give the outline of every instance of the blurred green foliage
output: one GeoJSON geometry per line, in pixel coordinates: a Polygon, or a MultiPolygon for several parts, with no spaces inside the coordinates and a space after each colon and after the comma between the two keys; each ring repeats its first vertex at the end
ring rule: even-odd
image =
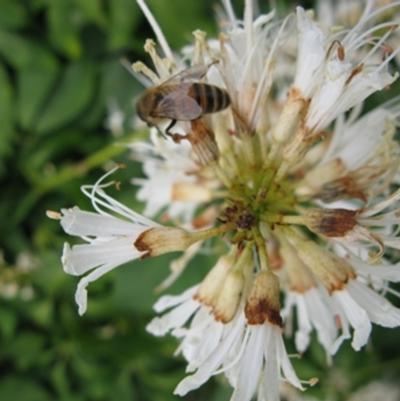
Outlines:
{"type": "MultiPolygon", "coordinates": [[[[124,184],[123,200],[131,206],[138,207],[134,199],[134,191],[128,183],[129,177],[141,175],[138,165],[129,160],[124,144],[135,137],[128,122],[133,116],[132,100],[140,90],[140,85],[121,67],[120,58],[127,57],[131,60],[145,58],[142,49],[145,38],[153,36],[134,0],[0,0],[0,176],[2,191],[0,206],[0,248],[3,256],[0,262],[0,401],[33,401],[166,401],[176,399],[171,392],[185,371],[181,359],[171,357],[177,344],[171,339],[155,339],[146,333],[145,326],[152,316],[151,306],[158,296],[152,290],[168,273],[168,263],[175,256],[130,264],[120,268],[90,287],[89,308],[85,317],[78,317],[73,297],[77,280],[62,273],[60,255],[65,238],[57,223],[45,217],[45,210],[87,204],[79,190],[80,184],[93,182],[101,173],[101,167],[111,160],[127,163],[127,168],[119,177],[124,184]],[[116,139],[105,126],[107,114],[115,106],[125,114],[125,125],[116,139]]],[[[334,368],[329,368],[321,349],[317,344],[297,363],[301,377],[319,376],[322,383],[309,391],[321,399],[344,400],[353,389],[376,377],[397,377],[400,370],[400,357],[397,349],[399,331],[377,330],[371,348],[357,354],[345,348],[335,360],[334,368]]],[[[215,1],[149,0],[149,4],[165,31],[172,46],[178,48],[191,40],[191,31],[198,28],[214,33],[213,8],[215,1]]],[[[171,291],[178,292],[200,279],[210,264],[209,256],[205,255],[196,259],[171,291]]],[[[229,390],[214,381],[184,399],[221,401],[229,399],[229,390]]]]}

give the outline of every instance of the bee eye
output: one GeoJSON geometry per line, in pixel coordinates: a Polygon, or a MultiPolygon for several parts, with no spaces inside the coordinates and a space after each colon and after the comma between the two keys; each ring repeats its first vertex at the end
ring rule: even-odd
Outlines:
{"type": "Polygon", "coordinates": [[[159,93],[156,93],[155,96],[155,104],[159,104],[163,99],[164,95],[163,97],[163,94],[159,93]]]}

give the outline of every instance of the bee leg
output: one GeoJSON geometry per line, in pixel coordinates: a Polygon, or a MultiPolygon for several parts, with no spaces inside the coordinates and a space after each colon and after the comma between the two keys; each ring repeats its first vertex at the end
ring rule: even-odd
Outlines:
{"type": "Polygon", "coordinates": [[[165,139],[167,139],[167,137],[165,133],[156,125],[155,126],[159,134],[165,139]]]}
{"type": "Polygon", "coordinates": [[[165,139],[167,139],[166,135],[164,133],[158,126],[158,125],[151,123],[147,123],[148,127],[150,128],[155,127],[157,131],[159,134],[160,135],[165,139]]]}
{"type": "Polygon", "coordinates": [[[172,120],[171,121],[167,127],[165,131],[165,134],[171,137],[175,136],[170,131],[175,125],[177,121],[177,120],[174,119],[172,120]]]}

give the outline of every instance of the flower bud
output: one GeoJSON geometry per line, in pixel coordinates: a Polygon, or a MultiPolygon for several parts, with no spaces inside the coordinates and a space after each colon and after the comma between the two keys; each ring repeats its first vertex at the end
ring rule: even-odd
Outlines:
{"type": "Polygon", "coordinates": [[[230,272],[227,276],[220,293],[214,307],[213,312],[216,320],[220,321],[225,324],[232,320],[234,317],[238,308],[241,297],[243,291],[244,283],[244,279],[243,275],[241,271],[236,269],[230,272]]]}
{"type": "Polygon", "coordinates": [[[157,256],[165,253],[186,250],[194,241],[194,235],[180,228],[166,227],[153,227],[141,233],[134,243],[135,248],[140,251],[145,252],[145,256],[157,256]]]}
{"type": "Polygon", "coordinates": [[[223,286],[227,276],[230,268],[233,264],[234,260],[234,256],[231,252],[231,254],[225,255],[220,258],[219,259],[215,266],[211,269],[202,282],[197,292],[194,297],[196,299],[200,302],[206,305],[210,306],[214,306],[223,286]]]}
{"type": "Polygon", "coordinates": [[[298,256],[295,250],[286,240],[282,239],[281,244],[281,249],[282,255],[284,262],[284,266],[287,273],[291,290],[300,293],[304,293],[311,289],[311,288],[315,287],[315,281],[310,270],[298,256]]]}
{"type": "Polygon", "coordinates": [[[356,226],[358,211],[338,208],[339,209],[316,209],[308,211],[305,216],[306,223],[310,230],[327,237],[343,237],[348,233],[356,226]]]}
{"type": "Polygon", "coordinates": [[[299,257],[312,272],[323,284],[328,291],[331,292],[342,289],[349,280],[351,278],[355,278],[356,274],[351,266],[350,266],[342,259],[325,250],[315,243],[313,241],[302,239],[298,237],[291,236],[290,241],[295,248],[299,257]]]}
{"type": "Polygon", "coordinates": [[[279,301],[280,294],[279,279],[274,273],[267,271],[261,271],[255,279],[246,303],[245,309],[245,313],[248,323],[253,325],[262,324],[267,320],[271,324],[282,327],[283,323],[280,313],[280,299],[279,301]]]}
{"type": "Polygon", "coordinates": [[[297,128],[299,124],[302,117],[303,117],[308,105],[308,103],[301,95],[298,90],[292,89],[289,93],[288,99],[283,109],[276,125],[273,131],[273,136],[274,140],[280,143],[283,143],[289,139],[293,135],[297,128]]]}

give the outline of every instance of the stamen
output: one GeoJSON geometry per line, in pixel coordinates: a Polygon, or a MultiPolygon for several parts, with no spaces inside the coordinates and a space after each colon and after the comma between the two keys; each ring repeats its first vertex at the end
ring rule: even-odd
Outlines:
{"type": "MultiPolygon", "coordinates": [[[[381,23],[369,29],[360,35],[353,43],[349,43],[346,47],[347,51],[350,52],[355,51],[366,43],[365,38],[369,38],[367,40],[371,40],[371,34],[372,34],[377,31],[387,28],[389,28],[388,32],[384,35],[388,34],[390,35],[393,31],[393,26],[394,24],[392,20],[391,22],[387,22],[381,23]]],[[[342,40],[345,42],[346,40],[347,39],[342,40]]]]}
{"type": "Polygon", "coordinates": [[[139,61],[134,63],[130,66],[130,70],[131,70],[134,76],[138,76],[140,81],[147,87],[151,86],[153,84],[158,84],[160,83],[160,79],[157,74],[156,74],[148,67],[142,62],[139,61]],[[145,81],[143,83],[143,76],[145,77],[145,81]]]}
{"type": "Polygon", "coordinates": [[[253,0],[245,0],[244,19],[244,24],[246,35],[246,41],[247,49],[251,49],[253,44],[253,0]]]}
{"type": "Polygon", "coordinates": [[[281,26],[273,43],[270,51],[268,55],[262,75],[257,87],[256,93],[251,107],[249,120],[250,122],[250,126],[254,128],[256,115],[257,106],[260,100],[262,94],[266,94],[266,88],[265,90],[266,82],[268,77],[270,78],[269,82],[272,82],[271,75],[273,74],[270,74],[271,70],[270,68],[272,63],[272,58],[278,46],[279,41],[282,34],[286,25],[291,17],[291,16],[286,17],[281,26]]]}
{"type": "Polygon", "coordinates": [[[46,212],[46,216],[51,219],[56,220],[61,220],[62,217],[61,213],[54,211],[51,210],[47,210],[46,212]]]}
{"type": "MultiPolygon", "coordinates": [[[[379,72],[397,55],[400,51],[400,45],[396,50],[391,53],[380,65],[375,71],[375,72],[379,72]]],[[[396,72],[395,76],[398,76],[398,72],[396,72]]]]}
{"type": "Polygon", "coordinates": [[[101,215],[113,216],[101,208],[100,206],[139,224],[153,227],[158,225],[151,220],[135,212],[105,193],[102,189],[115,185],[115,180],[104,184],[102,182],[109,176],[123,166],[118,165],[105,174],[93,185],[83,185],[80,190],[91,200],[93,208],[101,215]]]}
{"type": "Polygon", "coordinates": [[[173,54],[163,33],[160,27],[144,0],[137,0],[137,2],[142,11],[153,30],[154,33],[163,51],[165,56],[173,61],[173,54]]]}
{"type": "Polygon", "coordinates": [[[362,217],[370,217],[382,211],[394,203],[400,200],[400,189],[399,189],[386,199],[384,201],[380,202],[374,206],[369,208],[369,209],[362,213],[362,217]]]}
{"type": "Polygon", "coordinates": [[[326,53],[326,59],[328,60],[334,48],[338,49],[337,50],[337,55],[340,61],[343,61],[345,57],[345,51],[343,46],[341,42],[340,41],[335,39],[336,40],[333,40],[326,53]]]}
{"type": "Polygon", "coordinates": [[[230,0],[222,0],[223,5],[225,9],[229,19],[233,29],[237,27],[237,19],[235,14],[233,8],[232,4],[230,0]]]}

